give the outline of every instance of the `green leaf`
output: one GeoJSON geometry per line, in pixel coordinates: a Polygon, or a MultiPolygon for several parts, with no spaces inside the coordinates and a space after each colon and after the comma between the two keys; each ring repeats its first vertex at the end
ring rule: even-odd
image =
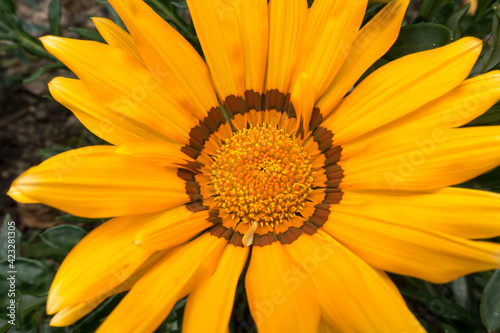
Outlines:
{"type": "Polygon", "coordinates": [[[47,299],[47,296],[38,297],[29,295],[23,295],[20,302],[19,301],[19,305],[23,314],[25,314],[33,310],[39,306],[45,303],[47,299]]]}
{"type": "Polygon", "coordinates": [[[61,36],[62,36],[61,27],[60,29],[61,13],[61,5],[59,0],[52,0],[49,5],[48,14],[49,21],[50,25],[50,31],[52,35],[61,36]]]}
{"type": "Polygon", "coordinates": [[[23,83],[30,83],[34,81],[40,77],[44,73],[53,69],[61,69],[66,68],[66,66],[60,62],[57,62],[57,63],[46,65],[40,68],[36,71],[32,73],[29,77],[23,80],[23,83]]]}
{"type": "Polygon", "coordinates": [[[493,24],[491,36],[485,46],[486,51],[482,53],[479,59],[472,70],[472,73],[476,74],[480,74],[488,72],[496,66],[500,64],[500,3],[495,3],[493,7],[493,24]]]}
{"type": "Polygon", "coordinates": [[[451,325],[443,323],[441,323],[441,328],[443,329],[444,333],[458,333],[451,325]]]}
{"type": "Polygon", "coordinates": [[[15,255],[15,259],[16,258],[20,257],[20,243],[21,233],[16,229],[15,222],[11,219],[10,215],[6,215],[3,221],[2,226],[0,230],[0,260],[7,259],[9,255],[15,255]]]}
{"type": "Polygon", "coordinates": [[[493,331],[500,330],[500,270],[497,270],[485,288],[481,300],[481,315],[483,322],[489,331],[493,331]]]}
{"type": "Polygon", "coordinates": [[[42,257],[48,257],[58,262],[62,262],[66,255],[67,255],[67,251],[55,248],[49,245],[42,241],[34,244],[27,244],[23,246],[23,252],[25,257],[30,258],[36,259],[42,257]]]}
{"type": "Polygon", "coordinates": [[[453,34],[452,30],[445,26],[433,23],[421,23],[403,27],[398,38],[393,46],[386,54],[383,58],[390,60],[394,60],[403,56],[414,53],[432,49],[449,44],[453,38],[453,34]]]}
{"type": "Polygon", "coordinates": [[[439,8],[435,14],[431,17],[430,22],[441,24],[445,25],[447,21],[451,14],[453,13],[454,9],[454,0],[449,0],[439,8]]]}
{"type": "Polygon", "coordinates": [[[446,23],[447,26],[452,30],[453,34],[453,40],[457,40],[462,37],[462,26],[461,28],[462,21],[466,16],[470,8],[470,4],[468,4],[456,10],[448,19],[446,23]]]}
{"type": "Polygon", "coordinates": [[[15,7],[12,1],[10,0],[1,0],[0,3],[0,11],[2,14],[6,13],[10,13],[14,14],[15,12],[15,7]]]}
{"type": "Polygon", "coordinates": [[[64,152],[69,150],[69,148],[57,147],[49,147],[41,150],[40,153],[42,157],[43,160],[45,160],[52,157],[56,155],[64,152]]]}
{"type": "Polygon", "coordinates": [[[0,279],[6,281],[10,276],[15,276],[15,282],[16,290],[24,294],[27,294],[35,296],[40,296],[47,293],[54,276],[54,271],[42,262],[24,258],[17,258],[15,262],[15,267],[13,271],[9,266],[11,264],[6,260],[0,261],[0,279]],[[11,272],[17,272],[15,273],[9,273],[11,272]]]}
{"type": "Polygon", "coordinates": [[[43,241],[47,244],[55,248],[67,251],[68,252],[84,237],[87,235],[87,232],[81,228],[73,225],[60,225],[49,229],[44,232],[40,235],[43,241]]]}
{"type": "Polygon", "coordinates": [[[105,43],[105,41],[102,37],[97,31],[84,28],[76,27],[71,27],[68,29],[74,32],[80,36],[90,40],[101,42],[105,43]]]}
{"type": "Polygon", "coordinates": [[[430,21],[433,16],[446,4],[450,1],[448,0],[422,0],[421,3],[418,15],[419,18],[424,19],[430,21]]]}
{"type": "Polygon", "coordinates": [[[465,323],[473,323],[473,319],[467,311],[467,310],[463,308],[457,304],[452,302],[446,302],[442,301],[440,297],[435,296],[425,292],[422,290],[412,290],[405,288],[400,288],[401,294],[406,297],[422,304],[427,307],[441,317],[448,319],[457,320],[461,321],[465,323]]]}
{"type": "Polygon", "coordinates": [[[103,223],[110,219],[104,218],[85,218],[72,215],[63,215],[56,218],[59,220],[72,223],[103,223]]]}

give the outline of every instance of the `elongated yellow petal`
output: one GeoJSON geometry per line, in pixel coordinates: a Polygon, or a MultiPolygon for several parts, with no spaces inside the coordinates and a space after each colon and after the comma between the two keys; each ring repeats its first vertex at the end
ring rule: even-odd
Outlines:
{"type": "Polygon", "coordinates": [[[377,216],[382,216],[386,219],[397,216],[382,214],[387,210],[394,211],[401,215],[409,225],[414,224],[431,230],[435,230],[458,237],[478,239],[495,237],[500,235],[500,195],[495,193],[474,190],[455,188],[446,188],[436,192],[426,193],[417,193],[382,191],[373,192],[353,191],[344,191],[341,205],[335,208],[346,206],[344,212],[350,209],[363,211],[366,207],[371,212],[378,207],[381,211],[377,216]],[[480,211],[481,218],[477,218],[480,211]]]}
{"type": "Polygon", "coordinates": [[[118,147],[114,153],[134,156],[142,159],[143,160],[149,161],[162,166],[171,166],[174,164],[184,164],[191,159],[181,151],[182,146],[168,143],[153,141],[141,141],[139,142],[128,142],[118,147]]]}
{"type": "Polygon", "coordinates": [[[286,250],[307,274],[303,279],[310,279],[315,284],[324,319],[332,326],[334,331],[345,332],[426,332],[410,312],[401,296],[392,282],[386,274],[373,268],[328,235],[320,231],[314,236],[303,235],[296,241],[289,245],[284,245],[286,250]]]}
{"type": "Polygon", "coordinates": [[[370,143],[385,135],[398,133],[404,135],[409,132],[414,132],[419,130],[423,132],[429,132],[441,129],[445,130],[450,128],[462,126],[484,113],[500,99],[500,71],[493,71],[467,80],[448,93],[437,99],[423,106],[417,110],[401,118],[364,135],[347,143],[342,146],[342,159],[346,159],[356,154],[370,143]]]}
{"type": "Polygon", "coordinates": [[[320,312],[318,300],[311,280],[299,278],[305,274],[301,267],[296,267],[291,257],[286,253],[281,244],[275,242],[270,245],[262,247],[253,247],[252,255],[245,282],[249,305],[251,313],[259,332],[265,333],[284,332],[299,332],[303,333],[308,332],[315,333],[319,324],[320,312]]]}
{"type": "Polygon", "coordinates": [[[13,182],[13,186],[23,194],[38,201],[78,216],[91,217],[109,217],[152,212],[180,205],[191,201],[185,191],[185,182],[176,176],[176,170],[170,170],[132,156],[117,154],[109,151],[117,148],[109,146],[91,146],[59,154],[36,167],[29,168],[13,182]]]}
{"type": "Polygon", "coordinates": [[[396,215],[387,219],[377,210],[363,211],[351,209],[348,214],[344,212],[332,212],[323,229],[338,240],[344,245],[370,264],[380,269],[394,273],[416,277],[435,283],[444,283],[473,272],[500,268],[500,245],[486,242],[472,241],[448,235],[444,233],[420,227],[419,225],[406,223],[403,215],[399,215],[394,212],[387,211],[384,213],[396,215]],[[365,216],[370,214],[369,219],[365,216]]]}
{"type": "Polygon", "coordinates": [[[161,74],[161,83],[171,94],[188,114],[192,114],[201,120],[205,117],[210,109],[219,106],[207,66],[198,54],[184,38],[141,0],[111,0],[110,3],[124,21],[134,40],[144,61],[151,72],[161,74]]]}
{"type": "Polygon", "coordinates": [[[209,215],[209,211],[203,211],[195,213],[187,209],[187,206],[180,206],[171,209],[158,216],[154,223],[151,223],[148,227],[144,227],[135,237],[135,244],[143,248],[150,250],[162,250],[182,243],[192,238],[205,229],[213,225],[208,221],[209,215]]]}
{"type": "Polygon", "coordinates": [[[322,114],[325,118],[330,114],[349,90],[372,64],[386,53],[396,40],[399,33],[400,27],[410,0],[394,0],[379,11],[380,12],[362,28],[358,34],[347,57],[333,80],[316,104],[322,114]]]}
{"type": "Polygon", "coordinates": [[[228,1],[234,5],[240,34],[243,55],[245,82],[245,90],[252,90],[256,92],[262,93],[264,88],[264,83],[267,59],[268,39],[269,30],[268,5],[266,0],[238,0],[236,1],[228,1]]]}
{"type": "Polygon", "coordinates": [[[236,247],[232,245],[228,245],[223,253],[216,271],[210,278],[203,283],[189,295],[184,314],[183,321],[183,331],[187,333],[194,332],[215,333],[224,332],[228,326],[234,302],[236,289],[239,277],[244,267],[247,257],[249,251],[249,247],[236,247]]]}
{"type": "Polygon", "coordinates": [[[245,81],[242,45],[236,12],[242,1],[198,0],[189,0],[187,1],[196,31],[204,52],[211,73],[215,88],[221,100],[224,101],[226,97],[232,95],[242,97],[244,96],[244,83],[245,81]]]}
{"type": "Polygon", "coordinates": [[[25,195],[16,188],[18,187],[12,186],[11,187],[7,193],[10,197],[20,203],[26,203],[24,204],[33,203],[40,203],[39,201],[29,197],[25,195]]]}
{"type": "Polygon", "coordinates": [[[162,323],[177,301],[185,296],[211,276],[216,269],[222,253],[227,243],[225,239],[216,237],[209,234],[205,234],[197,239],[175,249],[168,253],[134,285],[132,289],[99,328],[96,332],[152,332],[162,323]]]}
{"type": "Polygon", "coordinates": [[[464,182],[489,170],[500,164],[500,127],[496,126],[453,129],[447,131],[437,128],[427,133],[399,133],[381,138],[368,146],[359,154],[345,161],[339,163],[344,171],[344,177],[340,186],[344,189],[383,189],[416,191],[421,190],[432,190],[464,182]]]}
{"type": "Polygon", "coordinates": [[[137,61],[143,64],[143,60],[132,37],[125,31],[112,21],[108,19],[99,17],[94,17],[92,19],[96,28],[100,34],[106,41],[109,45],[117,47],[123,50],[128,52],[135,57],[137,61]]]}
{"type": "Polygon", "coordinates": [[[120,293],[129,290],[135,283],[141,277],[166,253],[161,251],[150,256],[133,274],[120,284],[112,289],[105,292],[97,297],[75,305],[64,308],[58,312],[50,321],[50,325],[58,327],[67,326],[74,323],[85,316],[93,310],[102,302],[109,297],[120,293]]]}
{"type": "Polygon", "coordinates": [[[325,121],[324,125],[335,133],[336,144],[342,144],[399,118],[411,112],[446,93],[457,86],[468,75],[481,51],[482,42],[474,38],[468,37],[443,47],[423,52],[412,54],[394,61],[380,68],[364,80],[344,101],[335,112],[325,121]]]}
{"type": "Polygon", "coordinates": [[[60,103],[72,111],[79,120],[93,133],[97,136],[110,143],[117,145],[132,141],[149,140],[153,141],[172,142],[166,135],[152,128],[148,125],[149,119],[142,113],[117,112],[99,103],[90,93],[84,84],[80,80],[58,77],[49,82],[49,89],[53,97],[60,103]]]}
{"type": "Polygon", "coordinates": [[[299,38],[305,25],[305,20],[308,9],[306,1],[298,0],[270,0],[269,5],[269,46],[266,77],[266,90],[270,91],[274,89],[286,94],[290,88],[291,73],[294,65],[299,44],[299,38]]]}
{"type": "Polygon", "coordinates": [[[297,117],[299,121],[297,124],[302,124],[302,131],[308,131],[315,100],[315,90],[312,81],[304,72],[301,77],[297,80],[292,90],[291,96],[291,100],[293,104],[297,117]]]}
{"type": "Polygon", "coordinates": [[[134,237],[142,228],[147,227],[158,213],[153,214],[129,216],[113,219],[96,228],[77,244],[64,260],[57,273],[50,289],[47,304],[47,313],[52,314],[65,308],[92,301],[117,288],[138,268],[152,255],[154,251],[145,250],[134,245],[134,237]]]}
{"type": "Polygon", "coordinates": [[[91,41],[76,40],[50,36],[41,38],[46,49],[70,68],[82,81],[94,97],[102,104],[118,112],[134,118],[137,113],[146,121],[148,126],[173,139],[183,143],[187,143],[190,129],[198,123],[190,113],[184,111],[181,104],[161,85],[163,79],[171,74],[162,71],[150,72],[129,53],[113,46],[91,41]]]}
{"type": "Polygon", "coordinates": [[[297,52],[297,57],[292,74],[292,85],[304,73],[311,78],[316,96],[322,95],[345,60],[357,35],[364,16],[368,0],[346,1],[316,0],[308,11],[305,25],[297,52]]]}

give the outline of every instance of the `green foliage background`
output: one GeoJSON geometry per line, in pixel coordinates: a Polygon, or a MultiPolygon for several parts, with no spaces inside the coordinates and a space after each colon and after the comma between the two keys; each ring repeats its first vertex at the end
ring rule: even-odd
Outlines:
{"type": "MultiPolygon", "coordinates": [[[[70,327],[62,328],[49,327],[50,317],[46,315],[44,307],[49,287],[59,263],[87,232],[105,221],[64,215],[59,218],[67,223],[43,231],[29,230],[23,234],[17,231],[17,291],[16,295],[17,305],[16,327],[10,326],[4,316],[8,300],[7,293],[7,222],[11,217],[6,216],[0,232],[0,332],[93,332],[124,295],[117,295],[108,299],[90,314],[70,327]]],[[[412,0],[409,13],[397,41],[387,54],[370,68],[365,76],[387,63],[408,54],[445,45],[464,36],[474,36],[485,40],[485,46],[479,59],[471,74],[476,75],[500,68],[500,4],[491,0],[480,0],[475,15],[468,14],[469,6],[458,0],[412,0]]],[[[483,272],[463,277],[445,285],[436,285],[413,278],[391,275],[412,310],[430,332],[445,332],[450,333],[500,331],[500,272],[483,272]]],[[[13,87],[38,80],[42,74],[66,68],[63,64],[46,52],[39,41],[32,34],[33,26],[19,17],[11,0],[0,0],[0,52],[9,55],[0,61],[0,96],[13,87]],[[15,61],[22,61],[33,69],[27,76],[14,76],[5,74],[15,61]]],[[[153,9],[176,28],[201,54],[201,49],[193,25],[186,20],[187,8],[185,1],[165,0],[145,0],[153,9]]],[[[230,327],[232,332],[255,332],[248,309],[243,283],[239,283],[230,327]]],[[[52,0],[47,15],[47,25],[35,28],[46,33],[60,36],[65,35],[60,26],[62,9],[60,0],[52,0]]],[[[464,187],[500,192],[500,167],[460,186],[464,187]]],[[[181,300],[157,332],[180,332],[182,328],[182,315],[186,300],[181,300]]],[[[485,114],[466,126],[500,125],[500,104],[496,104],[485,114]]],[[[96,31],[79,27],[69,29],[84,39],[104,41],[96,31]]],[[[123,23],[105,0],[97,0],[110,18],[123,27],[123,23]]],[[[370,3],[365,18],[365,22],[374,16],[384,5],[375,1],[370,3]]],[[[64,150],[58,147],[48,147],[40,152],[45,159],[64,150]]],[[[28,4],[36,6],[34,0],[23,0],[28,4]]]]}

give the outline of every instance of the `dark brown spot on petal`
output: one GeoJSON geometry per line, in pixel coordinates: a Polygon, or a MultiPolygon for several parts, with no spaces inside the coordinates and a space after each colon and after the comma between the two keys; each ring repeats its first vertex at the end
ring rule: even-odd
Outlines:
{"type": "Polygon", "coordinates": [[[218,224],[210,229],[209,232],[213,235],[217,237],[226,239],[229,243],[235,246],[242,247],[244,246],[242,241],[243,237],[243,234],[231,228],[227,228],[222,225],[223,224],[218,224]]]}
{"type": "Polygon", "coordinates": [[[319,109],[315,107],[313,110],[310,122],[310,130],[312,131],[316,130],[323,120],[324,119],[319,109]]]}
{"type": "Polygon", "coordinates": [[[257,111],[262,111],[265,103],[265,99],[263,95],[252,90],[249,90],[245,92],[245,100],[247,105],[247,109],[249,110],[253,109],[257,111]]]}
{"type": "Polygon", "coordinates": [[[221,125],[226,124],[227,121],[221,111],[220,107],[214,107],[208,112],[207,116],[204,120],[199,122],[199,125],[191,129],[190,134],[190,140],[188,145],[185,146],[180,150],[190,157],[194,159],[198,158],[201,154],[201,152],[204,148],[205,144],[209,138],[211,134],[217,132],[221,125]]]}
{"type": "Polygon", "coordinates": [[[256,246],[260,246],[260,247],[268,245],[274,242],[278,241],[278,240],[275,233],[273,232],[269,232],[271,233],[263,234],[265,235],[254,234],[254,240],[253,245],[256,246]]]}
{"type": "Polygon", "coordinates": [[[232,118],[237,114],[244,114],[248,111],[247,108],[246,103],[243,97],[230,95],[232,96],[227,96],[224,102],[224,106],[225,106],[230,116],[230,118],[232,118]]]}
{"type": "Polygon", "coordinates": [[[303,232],[299,229],[294,227],[290,227],[288,230],[282,233],[277,234],[276,236],[282,245],[288,244],[292,244],[294,241],[298,239],[303,232]]]}

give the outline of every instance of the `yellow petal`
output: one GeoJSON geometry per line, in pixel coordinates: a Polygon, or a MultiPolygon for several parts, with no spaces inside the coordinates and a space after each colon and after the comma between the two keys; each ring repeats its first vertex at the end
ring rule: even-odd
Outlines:
{"type": "MultiPolygon", "coordinates": [[[[378,209],[382,212],[387,210],[396,212],[401,215],[408,224],[413,224],[459,237],[476,239],[496,237],[500,235],[500,195],[495,193],[483,191],[455,188],[445,188],[436,192],[420,193],[381,191],[374,192],[362,191],[344,191],[340,207],[346,206],[345,211],[352,209],[359,210],[370,209],[368,210],[378,209]],[[480,211],[481,219],[477,218],[480,211]]],[[[383,215],[386,219],[397,215],[383,215]]]]}
{"type": "Polygon", "coordinates": [[[372,64],[386,53],[396,40],[399,33],[400,27],[410,0],[394,0],[379,11],[376,16],[365,25],[359,32],[351,48],[347,57],[333,80],[316,104],[322,114],[325,118],[331,113],[345,95],[354,85],[362,75],[372,64]]]}
{"type": "Polygon", "coordinates": [[[241,1],[201,0],[188,0],[187,2],[199,40],[203,49],[204,54],[211,73],[215,88],[221,100],[225,101],[226,97],[231,95],[243,97],[245,89],[244,86],[245,79],[242,46],[236,12],[239,8],[241,1]]]}
{"type": "Polygon", "coordinates": [[[148,227],[150,223],[154,223],[154,218],[162,213],[152,213],[154,214],[135,215],[111,219],[95,229],[79,242],[64,260],[57,273],[50,289],[47,304],[47,313],[51,314],[66,308],[94,300],[120,286],[138,268],[151,256],[154,251],[145,250],[134,245],[134,237],[143,228],[148,227]]]}
{"type": "Polygon", "coordinates": [[[154,73],[163,73],[161,83],[182,106],[182,110],[187,110],[201,121],[210,109],[219,106],[208,69],[205,63],[189,43],[172,27],[159,16],[146,4],[140,0],[111,0],[110,3],[122,18],[131,34],[147,67],[154,73]]]}
{"type": "Polygon", "coordinates": [[[75,40],[51,36],[46,36],[41,39],[46,49],[70,68],[82,81],[97,101],[113,110],[134,118],[138,114],[147,121],[146,125],[167,136],[182,143],[187,143],[190,129],[196,125],[198,121],[190,114],[184,111],[181,104],[161,85],[163,80],[171,74],[163,71],[150,72],[130,54],[116,47],[92,41],[75,40]]]}
{"type": "Polygon", "coordinates": [[[106,18],[94,17],[92,19],[95,26],[100,34],[106,41],[109,45],[117,47],[123,50],[128,52],[135,57],[137,61],[143,64],[143,60],[140,55],[136,45],[134,41],[130,35],[112,21],[106,18]]]}
{"type": "Polygon", "coordinates": [[[412,54],[396,60],[380,68],[365,79],[343,102],[323,125],[335,133],[336,144],[343,144],[355,138],[401,117],[413,111],[427,103],[441,96],[457,86],[470,72],[481,51],[482,41],[471,37],[467,37],[446,46],[423,52],[412,54]]]}
{"type": "Polygon", "coordinates": [[[352,208],[348,213],[334,211],[322,228],[348,248],[370,264],[380,269],[395,273],[419,278],[435,283],[445,283],[467,274],[474,272],[500,268],[500,245],[492,243],[467,240],[405,222],[404,216],[391,211],[381,212],[375,209],[368,211],[360,211],[352,208]],[[385,214],[395,214],[389,218],[385,218],[385,214]]]}
{"type": "Polygon", "coordinates": [[[143,248],[150,250],[162,250],[185,242],[192,238],[205,229],[213,225],[209,220],[209,211],[203,211],[195,213],[187,209],[187,206],[180,206],[171,209],[160,215],[155,218],[155,222],[144,228],[135,236],[135,244],[143,248]]]}
{"type": "Polygon", "coordinates": [[[33,199],[75,215],[87,217],[109,217],[152,212],[177,206],[189,202],[189,198],[185,191],[185,182],[176,176],[176,170],[170,170],[132,156],[116,154],[109,151],[117,148],[110,146],[91,146],[62,153],[46,161],[39,166],[30,168],[16,179],[13,184],[22,194],[33,199]]]}
{"type": "Polygon", "coordinates": [[[320,230],[315,236],[303,235],[293,243],[285,246],[286,250],[307,274],[303,276],[294,276],[299,281],[309,278],[314,283],[324,319],[335,331],[342,332],[425,332],[408,309],[403,299],[390,279],[386,274],[373,268],[332,238],[320,230]]]}
{"type": "Polygon", "coordinates": [[[96,332],[153,332],[165,319],[177,301],[185,296],[211,276],[216,269],[222,253],[227,243],[225,239],[208,234],[204,234],[198,238],[169,252],[135,284],[131,290],[99,328],[96,332]]]}
{"type": "Polygon", "coordinates": [[[130,155],[163,166],[171,166],[174,164],[185,164],[190,158],[181,151],[182,146],[179,144],[176,145],[163,142],[151,141],[142,141],[138,142],[129,142],[119,146],[114,153],[119,154],[130,155]]]}
{"type": "Polygon", "coordinates": [[[268,5],[266,0],[240,0],[236,1],[229,1],[235,8],[240,35],[243,55],[245,82],[245,90],[252,90],[256,92],[262,93],[264,88],[264,83],[266,68],[267,58],[269,21],[268,16],[268,5]]]}
{"type": "Polygon", "coordinates": [[[403,135],[408,132],[414,132],[419,130],[423,132],[429,132],[440,128],[444,130],[465,125],[485,112],[497,102],[500,98],[500,71],[493,71],[464,81],[457,87],[441,97],[423,106],[417,110],[405,116],[349,142],[342,146],[342,159],[346,159],[354,155],[371,142],[385,135],[399,133],[403,135]]]}
{"type": "Polygon", "coordinates": [[[274,89],[286,94],[290,88],[291,75],[298,50],[300,35],[305,25],[305,20],[308,9],[306,1],[298,0],[270,0],[269,5],[269,46],[266,77],[266,90],[270,91],[274,89]]]}
{"type": "Polygon", "coordinates": [[[304,73],[311,78],[316,96],[322,95],[343,63],[357,35],[364,16],[368,0],[354,1],[315,0],[308,12],[306,22],[298,48],[296,62],[293,68],[292,79],[292,85],[304,73]]]}
{"type": "Polygon", "coordinates": [[[184,314],[183,321],[183,331],[188,333],[193,332],[215,333],[224,332],[228,327],[233,307],[236,289],[239,278],[246,262],[247,256],[249,251],[247,247],[236,247],[232,245],[228,245],[223,253],[216,271],[210,278],[203,283],[189,295],[184,314]]]}
{"type": "Polygon", "coordinates": [[[500,126],[490,126],[488,127],[476,127],[445,130],[436,128],[426,133],[398,133],[384,137],[372,143],[358,154],[348,160],[339,162],[344,172],[344,177],[340,186],[343,189],[382,189],[419,191],[420,190],[432,190],[464,182],[472,178],[492,169],[500,164],[500,126]]]}
{"type": "Polygon", "coordinates": [[[151,256],[129,277],[122,283],[112,289],[105,292],[97,297],[91,299],[73,306],[66,307],[59,311],[50,321],[50,326],[54,326],[59,327],[71,325],[88,314],[102,302],[109,297],[123,292],[129,290],[141,276],[143,276],[166,252],[157,252],[151,256]]]}
{"type": "Polygon", "coordinates": [[[39,201],[33,199],[25,195],[21,192],[18,190],[16,186],[11,186],[7,194],[8,195],[13,199],[20,203],[28,204],[29,203],[39,203],[39,201]]]}
{"type": "Polygon", "coordinates": [[[291,96],[291,100],[293,104],[297,117],[298,121],[301,121],[296,124],[301,124],[302,131],[308,131],[314,105],[315,99],[315,92],[312,80],[304,72],[296,82],[292,90],[291,96]]]}
{"type": "Polygon", "coordinates": [[[86,127],[97,136],[110,143],[117,145],[132,141],[149,140],[167,142],[171,142],[167,135],[150,127],[148,118],[142,113],[132,113],[128,112],[120,113],[102,105],[92,96],[84,84],[80,80],[58,77],[49,82],[49,89],[52,96],[60,103],[72,111],[75,115],[82,123],[86,127]]]}
{"type": "Polygon", "coordinates": [[[263,333],[286,332],[292,333],[297,332],[303,333],[307,332],[316,333],[320,318],[320,310],[316,294],[310,279],[301,280],[295,274],[305,274],[300,267],[296,267],[292,259],[284,250],[282,245],[276,242],[267,246],[261,247],[253,247],[252,255],[246,276],[245,284],[251,313],[259,332],[263,333]]]}

